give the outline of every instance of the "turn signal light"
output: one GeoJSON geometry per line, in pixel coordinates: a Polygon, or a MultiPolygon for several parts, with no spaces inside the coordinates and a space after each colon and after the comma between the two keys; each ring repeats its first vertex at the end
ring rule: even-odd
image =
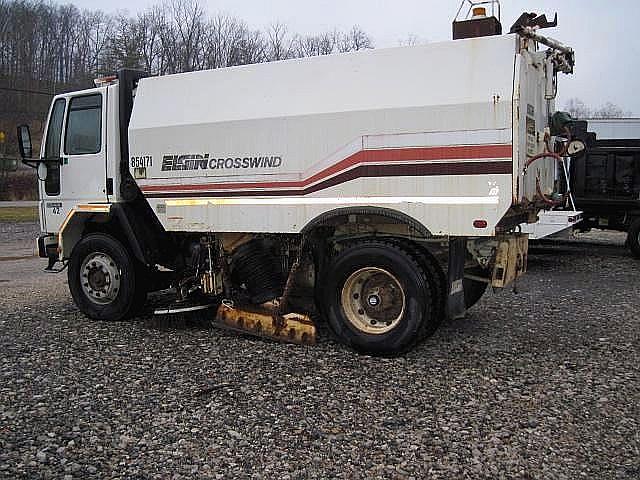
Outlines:
{"type": "Polygon", "coordinates": [[[488,223],[486,220],[481,219],[477,219],[473,221],[473,225],[475,229],[476,228],[482,229],[487,227],[488,223]]]}

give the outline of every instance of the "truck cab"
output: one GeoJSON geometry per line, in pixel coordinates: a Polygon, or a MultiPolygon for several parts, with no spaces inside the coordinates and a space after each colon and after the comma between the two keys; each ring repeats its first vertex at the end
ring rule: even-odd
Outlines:
{"type": "Polygon", "coordinates": [[[120,154],[115,147],[117,143],[117,132],[113,128],[114,122],[109,120],[114,114],[112,102],[109,102],[109,89],[114,99],[118,96],[113,91],[116,86],[105,86],[57,96],[53,99],[41,148],[40,157],[45,161],[39,171],[44,172],[44,181],[39,181],[41,231],[45,233],[55,233],[59,232],[65,219],[73,208],[85,204],[107,203],[114,200],[113,183],[113,160],[120,154]]]}

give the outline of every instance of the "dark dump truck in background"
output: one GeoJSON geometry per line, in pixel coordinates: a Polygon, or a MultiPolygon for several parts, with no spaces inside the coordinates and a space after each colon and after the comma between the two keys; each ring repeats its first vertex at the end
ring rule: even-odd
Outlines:
{"type": "Polygon", "coordinates": [[[571,186],[575,200],[576,208],[583,211],[583,220],[576,228],[585,231],[593,228],[614,230],[627,232],[627,245],[636,257],[640,258],[640,119],[613,119],[611,120],[584,120],[576,121],[573,127],[573,137],[581,139],[586,146],[584,154],[571,160],[570,170],[571,186]],[[631,135],[635,138],[620,138],[631,135]]]}

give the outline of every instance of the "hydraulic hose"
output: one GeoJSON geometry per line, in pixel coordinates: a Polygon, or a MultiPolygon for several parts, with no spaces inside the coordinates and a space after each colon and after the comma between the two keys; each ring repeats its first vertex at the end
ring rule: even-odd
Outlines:
{"type": "MultiPolygon", "coordinates": [[[[564,167],[564,162],[562,157],[560,154],[549,151],[545,151],[545,152],[535,155],[529,158],[526,163],[523,169],[523,173],[526,173],[528,167],[536,161],[543,158],[552,158],[558,162],[564,167]]],[[[564,194],[562,201],[556,201],[546,196],[541,190],[539,178],[536,178],[536,191],[538,195],[546,205],[555,206],[563,205],[566,200],[566,195],[569,193],[564,194]]]]}

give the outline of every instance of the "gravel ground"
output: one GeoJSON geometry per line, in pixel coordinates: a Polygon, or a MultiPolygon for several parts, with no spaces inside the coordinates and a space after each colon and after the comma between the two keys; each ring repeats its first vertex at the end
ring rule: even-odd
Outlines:
{"type": "Polygon", "coordinates": [[[299,347],[231,334],[182,320],[169,323],[147,318],[129,322],[101,323],[82,318],[72,304],[62,275],[40,275],[41,259],[1,260],[19,247],[30,248],[35,226],[1,225],[0,278],[4,294],[0,309],[0,478],[121,479],[174,478],[567,478],[640,478],[640,423],[639,322],[640,302],[635,286],[640,282],[640,263],[614,242],[539,247],[531,253],[528,275],[518,283],[518,295],[508,291],[486,296],[464,319],[447,323],[433,336],[404,358],[380,359],[356,354],[327,339],[314,347],[299,347]]]}

